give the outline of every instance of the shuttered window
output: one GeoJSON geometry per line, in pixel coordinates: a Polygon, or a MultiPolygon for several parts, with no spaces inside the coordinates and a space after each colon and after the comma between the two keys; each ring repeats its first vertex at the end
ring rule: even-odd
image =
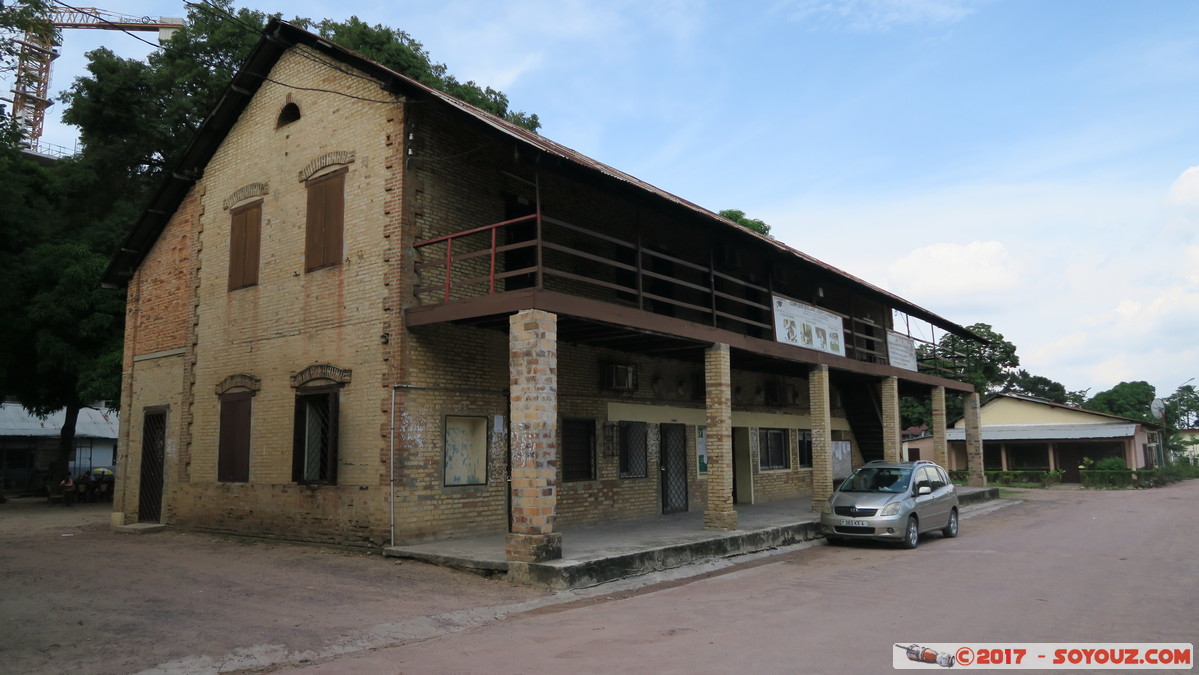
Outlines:
{"type": "Polygon", "coordinates": [[[339,264],[342,258],[343,245],[344,190],[346,167],[307,182],[306,262],[306,270],[310,271],[339,264]]]}
{"type": "Polygon", "coordinates": [[[261,231],[261,201],[235,208],[231,212],[230,247],[228,290],[232,291],[238,289],[256,285],[258,281],[261,231]]]}
{"type": "Polygon", "coordinates": [[[249,482],[252,398],[253,392],[236,392],[220,395],[220,418],[218,458],[218,482],[249,482]]]}
{"type": "Polygon", "coordinates": [[[300,388],[296,395],[293,446],[293,480],[298,483],[335,484],[337,467],[339,386],[323,386],[322,387],[300,388]]]}
{"type": "Polygon", "coordinates": [[[595,441],[595,421],[590,419],[563,419],[561,456],[563,481],[572,481],[595,480],[595,461],[594,457],[595,441]]]}

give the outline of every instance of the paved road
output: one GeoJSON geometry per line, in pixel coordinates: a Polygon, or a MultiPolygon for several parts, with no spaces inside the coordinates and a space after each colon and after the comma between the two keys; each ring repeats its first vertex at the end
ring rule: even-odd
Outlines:
{"type": "Polygon", "coordinates": [[[309,665],[302,673],[598,673],[602,672],[711,673],[719,672],[876,673],[890,671],[894,643],[1063,642],[1199,642],[1199,540],[1190,526],[1199,497],[1199,480],[1153,490],[1117,492],[1066,489],[1022,491],[1018,503],[963,519],[961,537],[950,541],[930,534],[914,552],[867,544],[832,547],[823,544],[766,558],[703,577],[540,608],[476,628],[309,665]]]}

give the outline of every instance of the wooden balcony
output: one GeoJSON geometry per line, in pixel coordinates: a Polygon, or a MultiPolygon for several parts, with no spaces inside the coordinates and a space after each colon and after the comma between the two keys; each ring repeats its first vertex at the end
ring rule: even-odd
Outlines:
{"type": "MultiPolygon", "coordinates": [[[[846,356],[842,357],[775,341],[772,296],[803,297],[794,269],[779,274],[768,260],[747,260],[748,252],[709,241],[647,242],[638,234],[624,238],[537,213],[415,242],[413,302],[404,312],[408,326],[452,321],[505,329],[508,315],[531,306],[558,313],[561,340],[699,361],[706,344],[725,342],[738,351],[738,367],[777,372],[781,359],[794,363],[798,373],[814,362],[871,375],[896,374],[888,364],[886,334],[890,312],[875,299],[854,298],[852,291],[842,290],[840,308],[831,301],[820,308],[843,317],[846,356]],[[779,288],[784,279],[791,280],[790,287],[779,288]]],[[[937,358],[937,373],[901,372],[925,384],[954,374],[943,358],[937,358]]]]}

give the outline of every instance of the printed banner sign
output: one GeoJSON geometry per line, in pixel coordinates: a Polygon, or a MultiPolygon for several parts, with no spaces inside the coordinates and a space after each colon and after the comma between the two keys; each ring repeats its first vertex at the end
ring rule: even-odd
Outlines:
{"type": "Polygon", "coordinates": [[[842,318],[838,315],[816,307],[778,296],[773,297],[775,331],[776,341],[845,357],[845,350],[842,318]]]}
{"type": "Polygon", "coordinates": [[[889,330],[887,334],[889,360],[890,366],[914,371],[918,371],[918,364],[914,341],[909,337],[889,330]]]}

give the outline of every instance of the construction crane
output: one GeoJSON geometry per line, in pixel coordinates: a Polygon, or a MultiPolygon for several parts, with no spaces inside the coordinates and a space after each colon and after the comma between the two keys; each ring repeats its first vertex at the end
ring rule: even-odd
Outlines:
{"type": "MultiPolygon", "coordinates": [[[[53,36],[43,36],[31,31],[25,34],[23,40],[15,40],[21,47],[16,68],[12,99],[5,99],[13,104],[12,117],[26,129],[30,149],[38,152],[46,110],[53,102],[48,96],[51,65],[58,55],[57,47],[59,43],[53,36]]],[[[49,23],[57,29],[95,29],[129,31],[157,31],[160,44],[168,40],[174,31],[184,26],[183,19],[161,17],[157,19],[120,14],[96,8],[66,8],[60,7],[51,11],[48,17],[49,23]]]]}

